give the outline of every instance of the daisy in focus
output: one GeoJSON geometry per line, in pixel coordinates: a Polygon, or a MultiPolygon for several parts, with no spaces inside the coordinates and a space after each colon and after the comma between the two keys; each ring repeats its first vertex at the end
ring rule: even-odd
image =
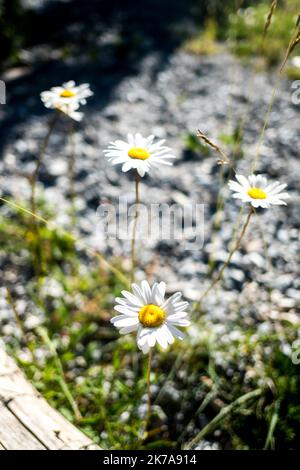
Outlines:
{"type": "Polygon", "coordinates": [[[93,93],[90,89],[90,87],[87,83],[76,86],[75,81],[70,81],[65,83],[61,86],[53,87],[48,91],[43,91],[40,96],[46,108],[57,109],[76,121],[80,121],[83,117],[83,113],[77,111],[81,105],[85,105],[87,101],[85,99],[93,95],[93,93]]]}
{"type": "Polygon", "coordinates": [[[122,164],[122,171],[126,172],[132,169],[136,169],[138,173],[142,178],[152,167],[155,168],[161,165],[167,165],[171,166],[173,164],[168,160],[176,158],[171,152],[170,148],[163,145],[165,140],[154,141],[155,136],[151,135],[145,138],[141,134],[137,133],[136,135],[128,134],[128,141],[117,140],[109,144],[108,149],[104,150],[105,157],[113,164],[122,164]]]}
{"type": "Polygon", "coordinates": [[[245,176],[236,174],[236,181],[230,180],[228,184],[230,189],[234,191],[233,198],[241,199],[242,202],[249,203],[255,208],[261,207],[264,208],[268,208],[272,205],[286,205],[285,199],[290,197],[288,193],[283,191],[287,185],[277,182],[269,183],[265,177],[261,175],[250,175],[247,179],[245,176]]]}
{"type": "Polygon", "coordinates": [[[187,315],[188,302],[180,300],[182,295],[180,292],[173,294],[169,299],[165,300],[166,283],[162,282],[153,284],[152,289],[149,285],[147,281],[142,281],[141,285],[132,284],[132,293],[127,291],[122,291],[123,298],[116,298],[117,305],[113,308],[121,314],[111,319],[111,323],[119,329],[120,334],[125,334],[137,331],[137,345],[146,355],[151,348],[155,346],[156,342],[164,349],[174,342],[175,338],[182,340],[185,336],[177,327],[186,327],[190,325],[187,315]]]}

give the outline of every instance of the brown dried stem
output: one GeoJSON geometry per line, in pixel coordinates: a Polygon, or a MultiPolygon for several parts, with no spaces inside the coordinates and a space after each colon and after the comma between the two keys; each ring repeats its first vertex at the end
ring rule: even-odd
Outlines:
{"type": "Polygon", "coordinates": [[[278,1],[276,0],[272,0],[271,6],[268,14],[266,22],[264,28],[263,34],[263,38],[265,38],[271,24],[272,18],[274,13],[277,6],[278,1]]]}
{"type": "Polygon", "coordinates": [[[219,145],[214,142],[206,135],[200,130],[198,128],[197,137],[199,138],[212,148],[217,152],[219,153],[220,157],[220,159],[216,162],[220,165],[229,165],[235,172],[234,168],[229,159],[225,153],[221,148],[219,145]]]}

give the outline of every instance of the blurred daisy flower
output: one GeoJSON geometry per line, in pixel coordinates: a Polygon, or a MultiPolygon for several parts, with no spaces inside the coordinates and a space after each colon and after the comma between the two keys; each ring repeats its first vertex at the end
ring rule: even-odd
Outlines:
{"type": "Polygon", "coordinates": [[[103,152],[112,164],[122,164],[122,171],[126,172],[132,169],[136,169],[139,175],[142,177],[149,171],[151,167],[155,168],[161,165],[172,165],[172,163],[168,160],[176,158],[171,152],[170,148],[163,145],[166,140],[160,140],[155,143],[153,134],[145,138],[145,137],[138,133],[136,135],[128,134],[128,141],[116,140],[115,142],[111,142],[107,149],[103,152]]]}
{"type": "Polygon", "coordinates": [[[83,113],[77,111],[81,105],[85,105],[87,101],[85,99],[93,95],[93,93],[90,89],[90,87],[87,83],[76,86],[75,81],[70,81],[65,83],[61,86],[53,87],[48,91],[43,91],[40,95],[45,107],[58,110],[69,116],[71,118],[77,121],[81,120],[83,116],[83,113]]]}
{"type": "Polygon", "coordinates": [[[254,208],[262,207],[263,208],[267,208],[271,205],[286,205],[285,199],[290,197],[288,193],[283,191],[287,185],[276,182],[269,184],[266,178],[261,175],[250,175],[247,179],[245,176],[236,174],[236,181],[230,180],[228,184],[230,189],[235,192],[232,197],[239,199],[246,203],[249,201],[254,208]]]}
{"type": "Polygon", "coordinates": [[[296,56],[292,58],[291,61],[291,65],[297,68],[300,68],[300,56],[296,56]]]}
{"type": "Polygon", "coordinates": [[[143,281],[139,287],[137,284],[132,284],[132,293],[127,291],[122,291],[123,298],[116,298],[117,305],[115,307],[115,311],[121,313],[110,320],[119,330],[121,335],[137,331],[137,344],[144,354],[148,353],[150,349],[155,346],[156,342],[165,350],[168,345],[173,343],[175,338],[182,340],[185,336],[177,327],[186,327],[190,325],[187,315],[188,302],[180,301],[182,294],[179,292],[173,294],[169,299],[165,300],[165,296],[166,284],[163,282],[154,284],[151,289],[147,281],[143,281]]]}

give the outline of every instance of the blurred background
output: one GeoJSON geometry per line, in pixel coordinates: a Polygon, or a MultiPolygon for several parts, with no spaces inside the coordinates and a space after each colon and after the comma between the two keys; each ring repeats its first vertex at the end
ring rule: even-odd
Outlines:
{"type": "MultiPolygon", "coordinates": [[[[235,254],[220,286],[206,298],[185,342],[155,359],[155,376],[152,393],[156,405],[152,425],[158,430],[145,446],[179,446],[196,435],[224,406],[257,387],[267,390],[258,402],[252,402],[197,443],[198,448],[226,449],[273,448],[297,448],[300,434],[299,365],[292,361],[292,354],[300,347],[299,320],[299,107],[293,98],[293,83],[300,78],[300,47],[294,49],[279,79],[277,71],[285,56],[300,11],[298,0],[279,0],[265,40],[263,34],[271,2],[234,0],[141,0],[134,2],[123,0],[0,0],[0,79],[6,83],[6,105],[0,105],[0,195],[27,207],[30,196],[28,177],[34,169],[51,113],[41,102],[39,93],[69,80],[90,84],[94,94],[83,108],[84,120],[76,125],[75,146],[76,223],[73,227],[67,174],[70,145],[67,120],[61,119],[51,137],[39,175],[39,213],[81,236],[89,246],[94,246],[126,273],[131,244],[112,239],[99,241],[95,233],[98,204],[107,201],[117,203],[120,194],[134,202],[133,177],[106,163],[102,152],[109,142],[135,132],[165,138],[178,158],[173,166],[155,176],[142,178],[141,201],[147,203],[205,203],[205,246],[190,252],[177,241],[141,242],[138,249],[139,279],[167,281],[169,294],[180,289],[191,303],[198,299],[224,261],[234,234],[244,219],[239,204],[230,197],[226,182],[234,176],[229,168],[217,166],[215,153],[195,136],[199,128],[224,149],[240,173],[249,175],[255,160],[258,172],[287,184],[291,199],[287,206],[257,213],[239,252],[235,254]],[[177,369],[168,375],[178,355],[183,358],[177,369]],[[259,139],[267,118],[264,139],[259,139]]],[[[104,267],[99,265],[59,231],[43,227],[37,241],[29,217],[2,204],[0,211],[0,271],[1,283],[0,322],[3,340],[38,388],[54,406],[71,420],[75,420],[55,379],[55,363],[35,331],[36,325],[45,325],[59,353],[69,385],[85,417],[80,427],[102,446],[112,448],[134,448],[145,405],[143,367],[133,339],[120,337],[109,324],[114,297],[125,286],[104,267]],[[9,287],[23,331],[6,296],[9,287]],[[120,420],[126,432],[120,437],[120,420]],[[37,270],[36,255],[40,256],[37,270]]]]}

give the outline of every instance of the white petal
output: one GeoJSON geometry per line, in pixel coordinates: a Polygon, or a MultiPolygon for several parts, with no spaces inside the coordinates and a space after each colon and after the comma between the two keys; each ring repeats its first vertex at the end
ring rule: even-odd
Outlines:
{"type": "Polygon", "coordinates": [[[245,198],[245,194],[241,193],[234,193],[232,196],[233,198],[238,199],[243,199],[245,198]]]}
{"type": "Polygon", "coordinates": [[[154,347],[156,343],[156,331],[154,328],[152,332],[151,330],[151,332],[148,336],[148,343],[150,347],[154,347]]]}
{"type": "Polygon", "coordinates": [[[121,319],[127,318],[127,316],[123,315],[118,315],[110,319],[110,321],[113,325],[115,322],[116,321],[117,321],[121,319]]]}
{"type": "Polygon", "coordinates": [[[238,183],[234,181],[230,180],[228,184],[228,185],[231,190],[239,192],[243,191],[244,193],[245,189],[242,185],[241,185],[238,183]]]}
{"type": "Polygon", "coordinates": [[[174,310],[179,311],[179,310],[183,312],[184,311],[188,308],[189,304],[188,302],[184,301],[175,301],[177,302],[173,302],[173,306],[174,310]]]}
{"type": "Polygon", "coordinates": [[[136,133],[135,138],[135,146],[140,148],[144,148],[145,146],[145,142],[146,144],[145,140],[140,133],[136,133]]]}
{"type": "Polygon", "coordinates": [[[133,165],[131,161],[127,161],[123,164],[122,169],[122,171],[125,172],[129,171],[133,166],[133,165]]]}
{"type": "Polygon", "coordinates": [[[251,203],[254,208],[257,208],[261,206],[261,200],[258,199],[254,200],[252,198],[251,203]]]}
{"type": "Polygon", "coordinates": [[[179,312],[181,313],[177,313],[169,315],[168,314],[167,321],[182,319],[185,319],[188,315],[188,313],[186,312],[179,312]]]}
{"type": "Polygon", "coordinates": [[[132,332],[137,331],[138,327],[138,323],[137,325],[133,325],[125,327],[122,327],[119,331],[120,334],[127,334],[132,332]]]}
{"type": "Polygon", "coordinates": [[[173,335],[174,336],[179,339],[182,340],[183,340],[185,336],[183,332],[177,329],[175,326],[168,324],[168,327],[170,331],[173,335]]]}
{"type": "Polygon", "coordinates": [[[146,342],[148,338],[148,336],[151,332],[152,331],[148,328],[146,328],[140,327],[139,332],[138,330],[137,341],[138,345],[143,346],[146,342]]]}
{"type": "Polygon", "coordinates": [[[75,81],[71,80],[70,81],[63,83],[63,87],[67,89],[71,89],[71,88],[75,87],[75,81]]]}
{"type": "Polygon", "coordinates": [[[162,348],[165,349],[167,348],[168,344],[168,340],[163,328],[161,327],[156,329],[156,337],[157,341],[162,348]]]}
{"type": "Polygon", "coordinates": [[[163,331],[166,337],[169,344],[173,344],[175,340],[174,337],[170,331],[167,324],[165,324],[161,326],[161,329],[163,329],[163,331]]]}
{"type": "Polygon", "coordinates": [[[168,316],[167,322],[168,326],[169,324],[176,325],[182,327],[187,327],[192,323],[189,320],[185,319],[172,319],[169,317],[168,316]]]}
{"type": "Polygon", "coordinates": [[[156,283],[154,283],[152,287],[152,299],[155,305],[159,305],[159,306],[163,303],[164,299],[161,295],[161,290],[160,292],[159,285],[156,283]]]}
{"type": "Polygon", "coordinates": [[[142,307],[143,305],[140,299],[131,293],[127,291],[123,290],[122,293],[123,296],[128,299],[130,303],[134,306],[137,306],[142,307]]]}
{"type": "Polygon", "coordinates": [[[274,195],[279,193],[284,190],[287,186],[287,184],[277,184],[279,185],[275,185],[277,186],[273,188],[269,192],[270,195],[274,195]]]}
{"type": "Polygon", "coordinates": [[[144,168],[140,166],[137,168],[138,174],[139,172],[140,177],[144,177],[144,176],[146,172],[145,168],[144,168]]]}
{"type": "Polygon", "coordinates": [[[164,301],[164,299],[166,288],[166,283],[164,282],[160,282],[158,285],[158,286],[160,293],[161,296],[164,301]]]}
{"type": "MultiPolygon", "coordinates": [[[[119,156],[115,157],[117,158],[113,158],[112,163],[114,165],[127,162],[127,157],[123,155],[119,156]]],[[[106,157],[113,157],[113,155],[106,154],[106,157]]]]}
{"type": "Polygon", "coordinates": [[[130,306],[127,299],[121,298],[122,297],[119,297],[115,298],[116,303],[118,303],[122,305],[129,306],[130,306]]]}
{"type": "Polygon", "coordinates": [[[156,338],[155,331],[154,329],[153,329],[146,328],[142,329],[138,336],[137,341],[138,346],[142,349],[143,348],[148,346],[149,348],[154,346],[156,342],[156,338]]]}
{"type": "Polygon", "coordinates": [[[152,299],[152,296],[151,289],[148,282],[145,280],[143,280],[141,284],[141,286],[143,293],[145,299],[147,303],[151,303],[152,299]]]}
{"type": "Polygon", "coordinates": [[[129,133],[128,136],[128,142],[130,146],[130,148],[135,147],[135,140],[132,134],[129,133]]]}
{"type": "Polygon", "coordinates": [[[276,205],[285,205],[286,207],[287,203],[279,198],[274,199],[276,198],[274,198],[271,202],[271,204],[276,205]]]}
{"type": "Polygon", "coordinates": [[[146,141],[146,147],[149,148],[153,141],[155,137],[154,135],[150,135],[145,139],[146,141]]]}
{"type": "Polygon", "coordinates": [[[126,318],[118,319],[112,323],[114,324],[114,326],[118,328],[130,326],[139,324],[139,320],[138,317],[124,317],[126,318]]]}
{"type": "Polygon", "coordinates": [[[140,309],[140,307],[132,307],[121,305],[116,305],[114,308],[115,311],[131,316],[137,316],[138,313],[140,309]]]}
{"type": "Polygon", "coordinates": [[[168,299],[163,303],[162,308],[167,310],[169,306],[173,304],[173,302],[174,302],[180,299],[182,295],[180,292],[176,292],[168,299]]]}
{"type": "Polygon", "coordinates": [[[246,177],[243,177],[245,176],[238,174],[240,175],[236,174],[236,178],[242,186],[246,189],[248,189],[250,186],[249,182],[246,177]]]}
{"type": "Polygon", "coordinates": [[[150,347],[148,343],[147,343],[142,347],[138,347],[142,350],[143,354],[148,354],[148,353],[150,349],[150,347]]]}

